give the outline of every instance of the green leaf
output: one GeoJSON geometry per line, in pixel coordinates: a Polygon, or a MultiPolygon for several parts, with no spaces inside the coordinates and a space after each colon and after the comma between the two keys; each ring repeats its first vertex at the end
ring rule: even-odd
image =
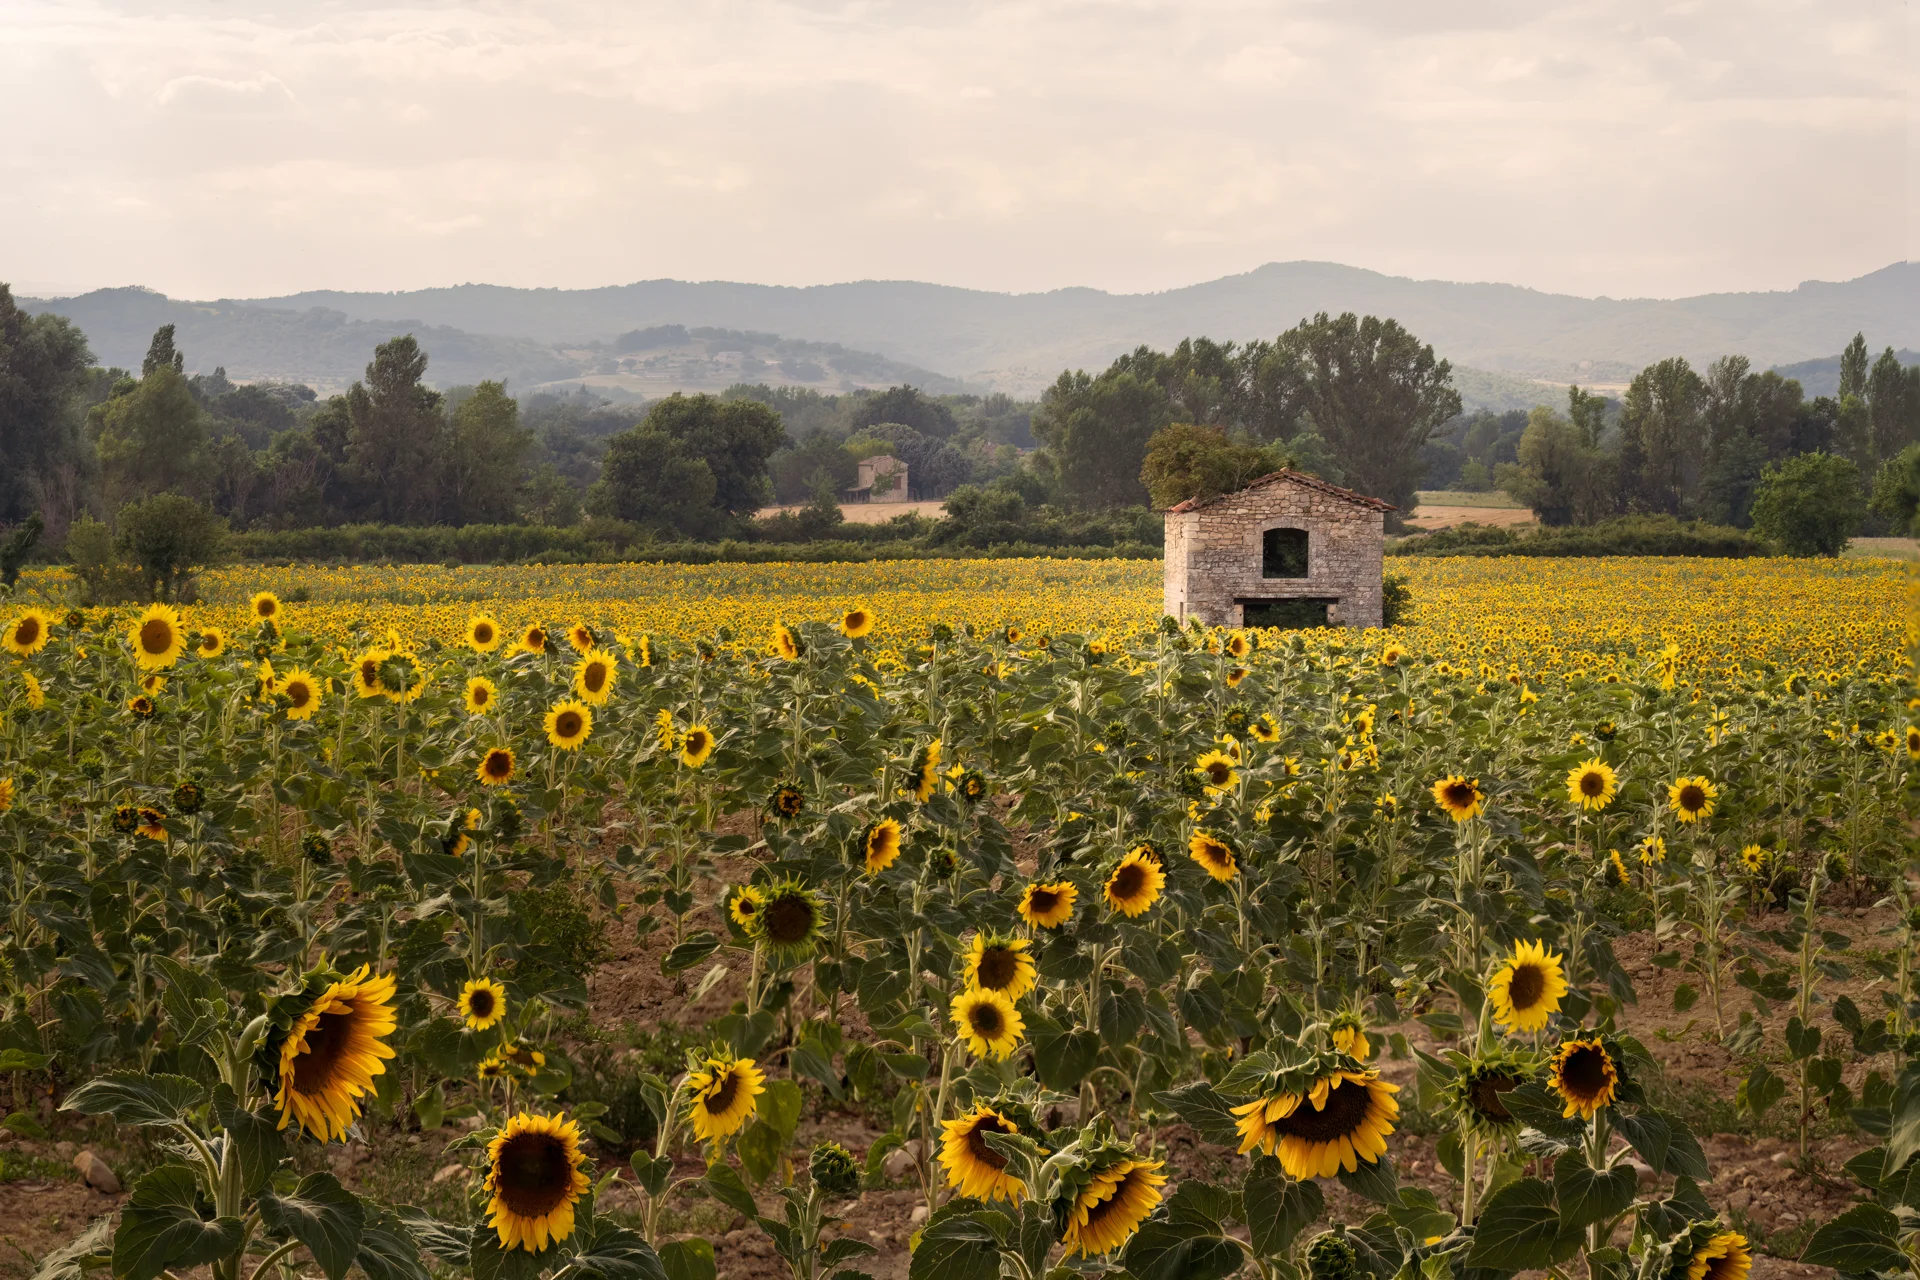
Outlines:
{"type": "Polygon", "coordinates": [[[818,1081],[836,1101],[844,1096],[840,1073],[833,1068],[831,1053],[820,1042],[809,1038],[801,1040],[789,1053],[789,1067],[794,1073],[818,1081]]]}
{"type": "Polygon", "coordinates": [[[650,1196],[658,1197],[666,1188],[673,1169],[673,1162],[670,1156],[651,1157],[642,1150],[635,1152],[631,1158],[630,1163],[638,1181],[650,1196]]]}
{"type": "Polygon", "coordinates": [[[286,1155],[285,1143],[276,1119],[240,1108],[231,1086],[223,1082],[215,1088],[212,1097],[212,1110],[239,1158],[243,1190],[249,1195],[257,1193],[279,1167],[286,1155]]]}
{"type": "Polygon", "coordinates": [[[1219,1280],[1234,1273],[1246,1258],[1238,1244],[1194,1224],[1151,1220],[1142,1225],[1127,1244],[1124,1261],[1127,1272],[1137,1280],[1219,1280]]]}
{"type": "Polygon", "coordinates": [[[1554,1207],[1554,1188],[1537,1178],[1519,1179],[1497,1190],[1486,1202],[1475,1228],[1473,1243],[1464,1264],[1468,1267],[1510,1272],[1545,1268],[1553,1261],[1554,1247],[1563,1226],[1554,1207]]]}
{"type": "Polygon", "coordinates": [[[366,1205],[368,1218],[355,1254],[354,1265],[370,1280],[428,1280],[428,1272],[421,1262],[416,1244],[400,1220],[391,1212],[366,1205]]]}
{"type": "Polygon", "coordinates": [[[1658,1112],[1644,1111],[1631,1115],[1615,1111],[1614,1124],[1616,1132],[1628,1142],[1656,1173],[1664,1172],[1671,1138],[1671,1128],[1658,1112]]]}
{"type": "Polygon", "coordinates": [[[1586,1127],[1582,1120],[1563,1116],[1564,1102],[1543,1084],[1537,1081],[1531,1081],[1501,1095],[1501,1100],[1511,1113],[1524,1124],[1552,1138],[1563,1140],[1578,1138],[1584,1135],[1586,1127]]]}
{"type": "Polygon", "coordinates": [[[1231,1112],[1232,1101],[1220,1094],[1204,1080],[1181,1088],[1151,1095],[1155,1104],[1172,1112],[1209,1141],[1237,1146],[1240,1140],[1235,1118],[1231,1112]]]}
{"type": "Polygon", "coordinates": [[[1269,1156],[1263,1156],[1254,1163],[1243,1184],[1243,1214],[1255,1252],[1262,1257],[1283,1257],[1300,1231],[1322,1215],[1324,1199],[1318,1184],[1312,1180],[1296,1181],[1286,1176],[1278,1161],[1269,1156]]]}
{"type": "Polygon", "coordinates": [[[197,1209],[199,1187],[196,1171],[181,1165],[164,1165],[136,1180],[114,1237],[112,1266],[116,1280],[153,1280],[169,1268],[186,1269],[210,1263],[230,1255],[242,1245],[243,1223],[233,1216],[202,1220],[197,1209]]]}
{"type": "Polygon", "coordinates": [[[1570,1230],[1609,1218],[1625,1210],[1633,1201],[1637,1188],[1637,1173],[1630,1165],[1622,1164],[1603,1174],[1590,1167],[1581,1153],[1567,1152],[1557,1159],[1554,1166],[1554,1187],[1563,1227],[1570,1230]]]}
{"type": "Polygon", "coordinates": [[[468,1267],[474,1280],[537,1280],[543,1270],[547,1254],[536,1255],[519,1248],[504,1249],[500,1246],[497,1231],[483,1226],[474,1230],[468,1267]]]}
{"type": "Polygon", "coordinates": [[[1897,1171],[1920,1150],[1920,1063],[1910,1063],[1902,1072],[1896,1084],[1890,1107],[1891,1124],[1887,1136],[1886,1168],[1897,1171]]]}
{"type": "Polygon", "coordinates": [[[30,1280],[83,1280],[87,1272],[110,1265],[113,1244],[115,1221],[111,1213],[98,1218],[78,1237],[46,1255],[30,1280]]]}
{"type": "Polygon", "coordinates": [[[344,1188],[331,1172],[315,1172],[304,1177],[291,1195],[262,1194],[256,1203],[263,1224],[274,1239],[292,1238],[305,1246],[329,1280],[341,1280],[353,1263],[365,1226],[365,1209],[358,1198],[344,1188]]]}
{"type": "MultiPolygon", "coordinates": [[[[442,1082],[436,1081],[432,1087],[423,1091],[413,1101],[413,1111],[423,1131],[438,1130],[444,1122],[446,1107],[445,1089],[442,1082]]],[[[576,1114],[575,1119],[589,1120],[593,1118],[576,1114]]]]}
{"type": "Polygon", "coordinates": [[[1828,1267],[1843,1273],[1862,1275],[1880,1271],[1903,1272],[1907,1270],[1906,1260],[1898,1245],[1900,1221],[1894,1214],[1876,1203],[1859,1203],[1819,1228],[1810,1239],[1801,1258],[1802,1263],[1828,1267]]]}
{"type": "Polygon", "coordinates": [[[579,1233],[579,1251],[570,1262],[583,1273],[602,1277],[606,1280],[670,1280],[662,1260],[637,1232],[606,1219],[597,1217],[579,1233]]]}
{"type": "Polygon", "coordinates": [[[878,1253],[876,1247],[865,1241],[849,1237],[839,1237],[825,1244],[822,1248],[820,1267],[823,1272],[829,1271],[843,1261],[878,1253]]]}
{"type": "Polygon", "coordinates": [[[776,1130],[765,1122],[756,1120],[740,1132],[736,1141],[736,1151],[744,1172],[756,1184],[765,1183],[777,1166],[780,1156],[785,1147],[776,1130]]]}
{"type": "Polygon", "coordinates": [[[1681,983],[1676,988],[1672,997],[1672,1007],[1675,1012],[1686,1012],[1696,1003],[1699,997],[1699,991],[1689,983],[1681,983]]]}
{"type": "Polygon", "coordinates": [[[908,1280],[997,1280],[1000,1274],[1001,1245],[995,1234],[987,1225],[968,1214],[956,1214],[928,1224],[909,1263],[908,1280]]]}
{"type": "Polygon", "coordinates": [[[1796,1015],[1789,1018],[1784,1031],[1784,1037],[1792,1060],[1797,1061],[1807,1058],[1818,1051],[1822,1036],[1820,1027],[1816,1025],[1807,1025],[1796,1015]]]}
{"type": "Polygon", "coordinates": [[[778,1136],[782,1146],[792,1141],[803,1108],[803,1096],[799,1086],[789,1079],[774,1079],[766,1082],[765,1091],[756,1099],[758,1119],[763,1123],[770,1125],[778,1136]]]}
{"type": "Polygon", "coordinates": [[[395,1215],[417,1246],[438,1261],[460,1267],[466,1266],[470,1260],[475,1229],[441,1221],[425,1211],[412,1206],[402,1205],[395,1208],[395,1215]]]}
{"type": "Polygon", "coordinates": [[[1042,1082],[1053,1088],[1077,1089],[1080,1081],[1092,1071],[1099,1052],[1099,1038],[1093,1031],[1077,1027],[1069,1028],[1037,1015],[1027,1020],[1031,1035],[1036,1073],[1042,1082]]]}
{"type": "Polygon", "coordinates": [[[7,1048],[0,1051],[0,1072],[34,1071],[44,1068],[51,1059],[46,1055],[30,1052],[16,1048],[7,1048]]]}
{"type": "Polygon", "coordinates": [[[24,1137],[42,1141],[49,1140],[51,1136],[35,1117],[27,1111],[14,1111],[0,1121],[0,1128],[24,1137]]]}
{"type": "Polygon", "coordinates": [[[663,974],[679,972],[691,968],[705,960],[717,950],[723,941],[718,935],[704,931],[691,936],[667,952],[660,962],[663,974]]]}
{"type": "Polygon", "coordinates": [[[1764,1064],[1756,1064],[1736,1090],[1736,1105],[1757,1120],[1785,1095],[1787,1083],[1777,1076],[1764,1064]]]}
{"type": "Polygon", "coordinates": [[[162,1126],[183,1122],[193,1109],[207,1100],[206,1090],[188,1076],[115,1072],[96,1077],[73,1091],[62,1104],[62,1109],[89,1115],[110,1115],[120,1123],[139,1126],[162,1126]]]}
{"type": "Polygon", "coordinates": [[[699,1236],[683,1240],[669,1241],[659,1247],[659,1255],[668,1280],[716,1280],[716,1263],[712,1244],[699,1236]]]}
{"type": "Polygon", "coordinates": [[[1340,1168],[1336,1175],[1342,1185],[1355,1194],[1389,1207],[1401,1205],[1402,1201],[1398,1188],[1396,1171],[1389,1156],[1383,1155],[1373,1162],[1359,1162],[1352,1173],[1340,1168]]]}
{"type": "Polygon", "coordinates": [[[733,1209],[751,1222],[758,1216],[758,1208],[753,1196],[738,1172],[729,1165],[722,1163],[710,1166],[703,1182],[710,1195],[733,1209]]]}

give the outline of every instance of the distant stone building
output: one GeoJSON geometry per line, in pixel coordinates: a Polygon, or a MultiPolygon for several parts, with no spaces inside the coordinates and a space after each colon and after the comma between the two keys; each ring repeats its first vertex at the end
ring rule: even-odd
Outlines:
{"type": "Polygon", "coordinates": [[[1382,626],[1384,518],[1395,506],[1286,468],[1258,479],[1234,493],[1177,504],[1165,513],[1164,612],[1181,621],[1193,616],[1210,625],[1304,627],[1328,625],[1382,626]]]}
{"type": "Polygon", "coordinates": [[[876,501],[905,502],[909,496],[909,465],[889,455],[876,455],[859,461],[856,486],[845,495],[845,501],[857,503],[876,501]],[[881,492],[875,493],[876,480],[880,482],[881,492]]]}

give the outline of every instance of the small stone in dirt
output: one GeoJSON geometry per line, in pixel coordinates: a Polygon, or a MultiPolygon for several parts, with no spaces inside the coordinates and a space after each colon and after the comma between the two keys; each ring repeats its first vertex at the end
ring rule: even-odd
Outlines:
{"type": "Polygon", "coordinates": [[[64,1140],[55,1143],[55,1151],[62,1160],[71,1160],[75,1155],[78,1149],[73,1142],[64,1140]]]}
{"type": "Polygon", "coordinates": [[[418,1134],[413,1134],[408,1136],[407,1141],[407,1145],[416,1146],[421,1144],[423,1138],[418,1134]]]}
{"type": "Polygon", "coordinates": [[[454,1163],[442,1167],[436,1172],[431,1180],[432,1185],[438,1185],[457,1177],[470,1173],[465,1165],[454,1163]]]}
{"type": "Polygon", "coordinates": [[[465,1117],[458,1121],[459,1126],[469,1131],[476,1130],[481,1127],[483,1122],[481,1117],[477,1115],[465,1117]]]}
{"type": "Polygon", "coordinates": [[[914,1207],[909,1216],[909,1222],[916,1225],[926,1221],[929,1216],[929,1211],[925,1203],[914,1207]]]}
{"type": "Polygon", "coordinates": [[[100,1157],[89,1149],[78,1153],[73,1160],[73,1165],[88,1185],[105,1194],[119,1194],[122,1189],[122,1184],[112,1168],[100,1157]]]}
{"type": "Polygon", "coordinates": [[[904,1180],[916,1167],[918,1154],[918,1140],[915,1139],[888,1153],[883,1162],[883,1171],[888,1179],[894,1181],[904,1180]]]}
{"type": "Polygon", "coordinates": [[[1771,1155],[1770,1160],[1774,1165],[1783,1167],[1791,1164],[1794,1158],[1791,1152],[1781,1151],[1771,1155]]]}

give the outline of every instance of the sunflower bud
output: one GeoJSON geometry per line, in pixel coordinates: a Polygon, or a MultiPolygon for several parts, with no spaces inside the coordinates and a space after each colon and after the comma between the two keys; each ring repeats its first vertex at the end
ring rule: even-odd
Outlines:
{"type": "Polygon", "coordinates": [[[79,772],[90,781],[99,782],[105,775],[105,762],[101,752],[97,749],[89,748],[81,752],[78,761],[79,772]]]}
{"type": "Polygon", "coordinates": [[[177,784],[172,793],[172,803],[175,809],[182,814],[191,815],[200,811],[204,804],[204,792],[196,779],[188,778],[177,784]]]}
{"type": "Polygon", "coordinates": [[[327,838],[317,832],[310,832],[303,836],[301,844],[302,853],[310,863],[318,865],[328,865],[332,859],[331,845],[327,838]]]}
{"type": "Polygon", "coordinates": [[[119,805],[112,812],[111,824],[114,831],[121,834],[130,834],[139,826],[139,814],[135,807],[130,805],[119,805]]]}
{"type": "Polygon", "coordinates": [[[849,1196],[856,1194],[859,1188],[860,1168],[849,1151],[838,1143],[828,1141],[815,1146],[809,1157],[809,1175],[815,1186],[828,1195],[849,1196]]]}
{"type": "Polygon", "coordinates": [[[1357,1253],[1350,1241],[1346,1239],[1344,1226],[1318,1236],[1309,1246],[1307,1253],[1307,1269],[1311,1280],[1358,1280],[1360,1273],[1357,1253]]]}

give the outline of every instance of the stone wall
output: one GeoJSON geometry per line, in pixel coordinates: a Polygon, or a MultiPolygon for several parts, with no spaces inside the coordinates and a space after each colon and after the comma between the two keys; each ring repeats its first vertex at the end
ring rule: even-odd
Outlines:
{"type": "Polygon", "coordinates": [[[1164,610],[1178,619],[1194,616],[1211,625],[1242,626],[1242,599],[1335,599],[1329,620],[1347,626],[1374,627],[1382,625],[1384,521],[1382,512],[1306,485],[1279,480],[1227,495],[1192,510],[1166,513],[1164,610]],[[1263,577],[1263,534],[1281,526],[1308,531],[1308,576],[1301,578],[1263,577]]]}

